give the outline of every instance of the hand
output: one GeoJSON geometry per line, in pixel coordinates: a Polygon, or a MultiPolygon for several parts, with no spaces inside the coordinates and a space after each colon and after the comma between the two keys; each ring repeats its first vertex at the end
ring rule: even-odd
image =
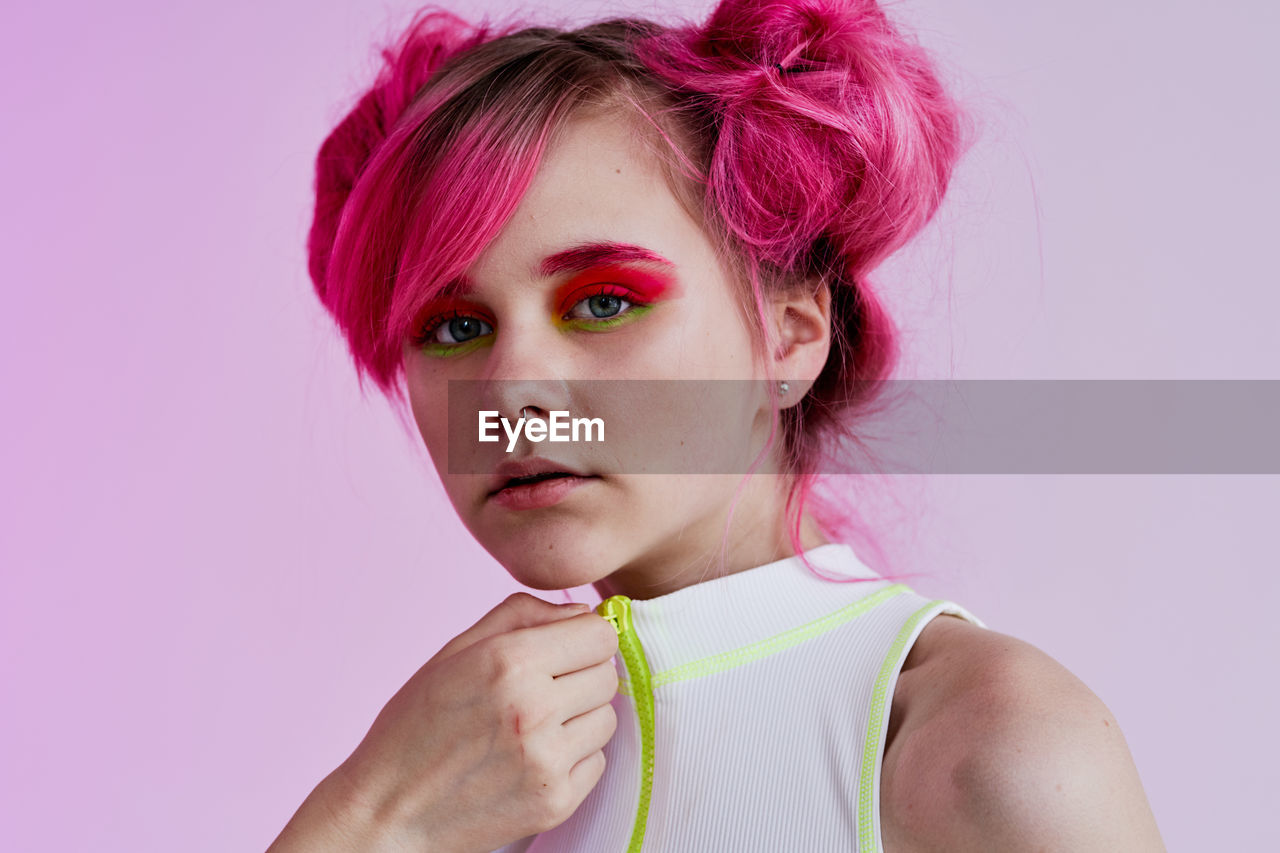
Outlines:
{"type": "Polygon", "coordinates": [[[619,682],[613,659],[618,647],[615,628],[585,606],[555,605],[520,591],[510,596],[430,658],[387,703],[354,753],[334,773],[331,789],[341,790],[346,814],[359,814],[369,825],[369,835],[396,839],[405,849],[489,852],[520,838],[552,829],[568,818],[598,782],[606,764],[602,750],[618,725],[611,703],[619,682]]]}

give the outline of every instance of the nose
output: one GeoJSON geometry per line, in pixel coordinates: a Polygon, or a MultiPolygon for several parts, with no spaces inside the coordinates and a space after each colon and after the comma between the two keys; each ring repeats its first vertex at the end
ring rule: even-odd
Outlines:
{"type": "Polygon", "coordinates": [[[552,410],[569,410],[570,392],[568,381],[574,375],[563,336],[543,319],[542,323],[511,323],[501,326],[487,355],[485,367],[480,376],[482,387],[477,389],[489,408],[498,410],[501,416],[515,420],[522,416],[546,418],[552,410]]]}

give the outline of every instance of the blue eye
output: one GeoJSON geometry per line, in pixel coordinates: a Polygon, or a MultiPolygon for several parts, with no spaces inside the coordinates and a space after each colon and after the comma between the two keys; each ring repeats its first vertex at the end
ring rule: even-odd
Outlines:
{"type": "Polygon", "coordinates": [[[443,344],[456,344],[463,343],[485,334],[490,334],[493,330],[491,326],[478,318],[471,316],[458,314],[441,321],[431,332],[429,340],[443,344]]]}
{"type": "Polygon", "coordinates": [[[477,316],[458,310],[451,310],[436,315],[423,322],[412,342],[425,354],[436,356],[450,356],[464,354],[485,343],[494,332],[493,325],[477,316]]]}
{"type": "Polygon", "coordinates": [[[633,303],[614,294],[608,293],[600,293],[581,300],[573,306],[564,319],[605,319],[615,317],[625,312],[633,303]],[[581,310],[585,306],[586,314],[581,310]]]}

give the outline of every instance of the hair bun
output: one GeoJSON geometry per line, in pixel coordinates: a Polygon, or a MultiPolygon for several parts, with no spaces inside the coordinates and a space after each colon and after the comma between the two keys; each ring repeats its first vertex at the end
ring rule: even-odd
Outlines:
{"type": "Polygon", "coordinates": [[[939,205],[962,147],[961,112],[943,89],[924,49],[899,33],[874,0],[724,0],[703,26],[670,31],[637,48],[648,65],[671,85],[696,92],[718,121],[718,137],[710,168],[708,199],[740,239],[760,249],[769,260],[788,270],[802,264],[820,237],[837,250],[854,280],[873,268],[921,229],[939,205]]]}

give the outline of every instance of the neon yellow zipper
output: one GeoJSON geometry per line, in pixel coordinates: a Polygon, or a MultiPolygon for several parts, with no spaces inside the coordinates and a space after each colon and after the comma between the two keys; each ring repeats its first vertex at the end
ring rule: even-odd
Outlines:
{"type": "Polygon", "coordinates": [[[638,808],[627,853],[639,853],[643,843],[650,803],[654,765],[654,708],[651,671],[632,621],[631,600],[625,595],[614,595],[602,601],[595,611],[614,626],[619,638],[619,651],[628,672],[630,692],[638,715],[641,734],[641,776],[638,808]]]}

